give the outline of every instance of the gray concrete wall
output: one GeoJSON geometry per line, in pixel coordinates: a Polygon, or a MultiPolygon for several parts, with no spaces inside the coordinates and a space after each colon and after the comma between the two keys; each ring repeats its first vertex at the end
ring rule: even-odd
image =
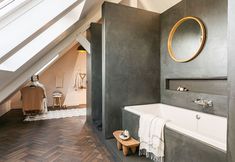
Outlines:
{"type": "Polygon", "coordinates": [[[102,25],[97,23],[92,23],[89,29],[89,37],[91,48],[91,53],[92,54],[88,55],[87,64],[88,68],[87,72],[88,76],[88,85],[87,106],[87,110],[88,120],[95,122],[97,124],[101,124],[102,120],[102,25]]]}
{"type": "Polygon", "coordinates": [[[130,133],[130,135],[136,139],[139,139],[138,133],[139,127],[139,122],[140,116],[137,115],[123,109],[122,112],[122,126],[124,130],[128,130],[130,133]]]}
{"type": "MultiPolygon", "coordinates": [[[[206,92],[202,93],[191,92],[183,93],[171,90],[166,90],[166,79],[175,78],[212,78],[223,77],[227,76],[227,0],[184,0],[162,14],[161,15],[161,102],[163,103],[177,106],[198,111],[202,111],[204,112],[222,116],[227,116],[227,99],[228,101],[227,95],[215,95],[207,93],[206,92]],[[185,63],[178,63],[172,60],[168,54],[167,45],[168,36],[170,31],[173,26],[177,21],[186,16],[194,16],[200,18],[204,22],[207,32],[207,37],[205,45],[203,49],[199,55],[193,60],[189,62],[185,63]],[[212,99],[214,107],[206,110],[192,102],[194,100],[198,98],[212,99]]],[[[203,88],[205,89],[208,87],[204,86],[203,88]]]]}
{"type": "Polygon", "coordinates": [[[180,133],[170,129],[166,127],[164,130],[165,138],[165,162],[226,162],[226,153],[216,149],[210,146],[183,134],[180,133]]]}
{"type": "Polygon", "coordinates": [[[228,123],[228,135],[227,148],[227,152],[228,162],[235,162],[235,54],[235,20],[235,1],[233,0],[228,0],[228,79],[229,99],[229,104],[228,123]]]}
{"type": "Polygon", "coordinates": [[[120,5],[109,3],[104,3],[103,9],[102,44],[103,48],[102,57],[103,64],[102,71],[103,76],[102,80],[103,84],[103,125],[103,132],[106,138],[112,137],[112,131],[122,128],[122,115],[121,108],[126,105],[133,105],[140,104],[155,103],[160,101],[160,61],[160,45],[159,41],[160,31],[160,15],[155,13],[120,5]]]}
{"type": "MultiPolygon", "coordinates": [[[[88,54],[86,60],[87,68],[86,66],[87,70],[86,68],[87,72],[86,70],[87,76],[87,89],[86,98],[87,104],[86,102],[87,109],[86,116],[87,120],[86,121],[90,123],[92,123],[92,119],[91,112],[92,114],[91,110],[92,111],[91,105],[92,99],[91,100],[92,91],[91,84],[92,86],[91,81],[92,77],[91,64],[91,56],[92,55],[88,54]]],[[[89,30],[87,30],[87,37],[88,41],[91,41],[91,31],[89,30]]]]}

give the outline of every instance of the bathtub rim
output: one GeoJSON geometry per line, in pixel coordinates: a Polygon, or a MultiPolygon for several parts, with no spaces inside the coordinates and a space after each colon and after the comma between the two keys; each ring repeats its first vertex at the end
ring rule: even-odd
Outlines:
{"type": "MultiPolygon", "coordinates": [[[[169,122],[167,122],[165,126],[167,128],[177,132],[177,133],[185,135],[190,137],[196,140],[213,148],[226,153],[227,151],[227,141],[225,141],[225,143],[214,140],[205,136],[200,135],[199,133],[188,130],[180,127],[173,123],[169,122]]],[[[126,106],[122,109],[124,110],[139,116],[142,114],[137,110],[133,110],[134,108],[132,107],[142,106],[140,105],[134,105],[130,106],[126,106]]],[[[143,104],[143,106],[146,105],[160,105],[171,106],[176,108],[183,109],[187,111],[192,111],[196,113],[202,113],[204,112],[200,112],[179,107],[165,104],[160,103],[156,103],[154,104],[143,104]]],[[[210,115],[225,119],[227,120],[227,118],[211,114],[204,113],[204,114],[209,115],[210,115]]]]}

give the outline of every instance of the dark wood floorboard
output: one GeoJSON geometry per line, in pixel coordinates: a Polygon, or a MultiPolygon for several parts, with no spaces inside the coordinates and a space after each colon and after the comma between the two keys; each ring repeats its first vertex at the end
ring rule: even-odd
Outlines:
{"type": "Polygon", "coordinates": [[[9,112],[5,115],[0,118],[0,162],[69,162],[112,162],[113,160],[111,155],[100,141],[89,125],[85,123],[85,117],[76,117],[60,119],[39,121],[33,122],[23,122],[23,117],[21,111],[14,110],[9,112]]]}

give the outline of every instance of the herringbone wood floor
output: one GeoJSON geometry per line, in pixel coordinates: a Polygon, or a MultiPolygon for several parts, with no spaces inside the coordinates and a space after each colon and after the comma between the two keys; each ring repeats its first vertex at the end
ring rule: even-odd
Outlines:
{"type": "Polygon", "coordinates": [[[22,117],[19,117],[19,112],[11,112],[4,116],[0,118],[0,162],[21,162],[25,161],[30,162],[34,162],[38,161],[43,162],[51,161],[60,162],[109,162],[113,161],[110,154],[99,140],[92,130],[85,122],[85,117],[76,117],[61,119],[51,120],[32,122],[22,122],[22,117]]]}

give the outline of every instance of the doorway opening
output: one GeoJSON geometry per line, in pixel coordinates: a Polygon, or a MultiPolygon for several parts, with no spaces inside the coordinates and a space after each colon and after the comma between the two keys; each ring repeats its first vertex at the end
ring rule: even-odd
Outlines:
{"type": "MultiPolygon", "coordinates": [[[[79,44],[75,44],[75,45],[65,52],[61,57],[57,57],[45,68],[36,73],[38,77],[38,82],[44,86],[45,95],[46,101],[46,106],[48,111],[42,110],[41,112],[37,112],[36,111],[36,115],[31,112],[30,113],[30,109],[24,110],[24,106],[22,104],[22,93],[20,90],[10,99],[11,109],[21,109],[27,115],[28,111],[29,112],[30,120],[40,120],[41,118],[46,119],[48,115],[49,117],[58,116],[54,118],[66,117],[86,115],[86,101],[87,85],[86,62],[87,52],[79,50],[80,46],[79,44]],[[32,117],[37,115],[38,119],[31,119],[32,117]],[[61,113],[62,115],[57,116],[61,113]]],[[[28,81],[23,87],[28,87],[32,86],[32,82],[28,81]]]]}

